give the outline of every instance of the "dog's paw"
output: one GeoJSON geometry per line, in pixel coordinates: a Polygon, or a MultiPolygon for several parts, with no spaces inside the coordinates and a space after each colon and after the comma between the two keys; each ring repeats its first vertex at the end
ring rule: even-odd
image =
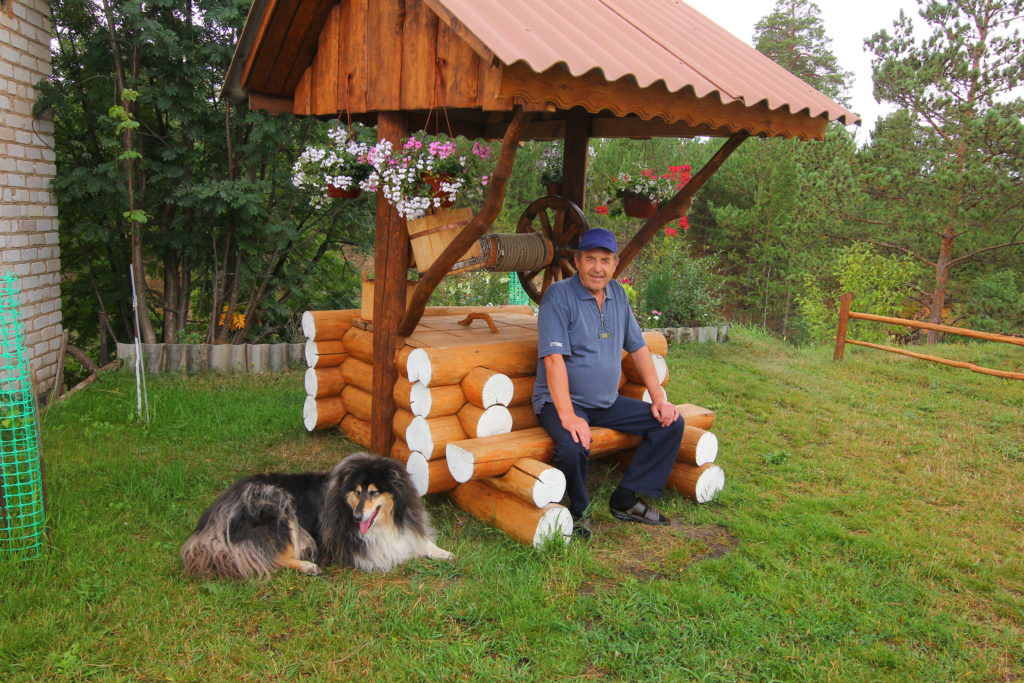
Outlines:
{"type": "Polygon", "coordinates": [[[301,561],[296,569],[302,574],[310,576],[318,576],[322,574],[322,570],[320,566],[314,563],[305,561],[301,561]]]}
{"type": "Polygon", "coordinates": [[[431,552],[429,556],[430,558],[439,560],[448,561],[453,561],[457,558],[454,554],[436,546],[431,552]]]}

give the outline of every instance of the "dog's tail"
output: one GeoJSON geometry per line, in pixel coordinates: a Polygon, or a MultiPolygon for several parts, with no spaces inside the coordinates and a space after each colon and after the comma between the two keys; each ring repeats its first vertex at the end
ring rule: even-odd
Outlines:
{"type": "Polygon", "coordinates": [[[216,576],[242,580],[258,577],[265,578],[272,572],[281,553],[289,549],[309,549],[313,539],[299,537],[301,532],[291,497],[284,490],[253,478],[240,481],[220,495],[200,519],[194,532],[181,548],[181,555],[186,571],[196,576],[216,576]]]}

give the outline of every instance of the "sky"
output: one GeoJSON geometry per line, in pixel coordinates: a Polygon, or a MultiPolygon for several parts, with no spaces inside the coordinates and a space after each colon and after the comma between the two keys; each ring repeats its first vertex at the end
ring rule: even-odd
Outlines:
{"type": "MultiPolygon", "coordinates": [[[[864,40],[882,28],[892,33],[892,28],[901,8],[910,16],[917,18],[918,6],[916,0],[861,0],[855,3],[844,0],[815,0],[828,37],[831,41],[831,48],[843,70],[854,72],[854,81],[849,92],[850,109],[862,117],[862,126],[853,128],[861,145],[867,141],[878,117],[886,115],[894,109],[891,105],[877,103],[872,95],[871,54],[864,48],[864,40]]],[[[739,38],[751,45],[756,22],[771,13],[775,5],[775,0],[684,0],[691,6],[739,38]]]]}

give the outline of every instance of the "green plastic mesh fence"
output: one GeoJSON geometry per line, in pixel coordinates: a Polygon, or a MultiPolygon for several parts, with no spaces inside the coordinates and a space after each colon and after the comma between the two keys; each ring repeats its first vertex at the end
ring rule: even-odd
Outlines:
{"type": "Polygon", "coordinates": [[[511,305],[525,305],[532,303],[527,293],[521,285],[519,279],[515,273],[509,273],[508,284],[508,303],[511,305]]]}
{"type": "Polygon", "coordinates": [[[39,554],[45,529],[45,518],[36,413],[29,366],[24,341],[24,329],[19,319],[17,279],[11,274],[6,274],[0,280],[0,557],[32,557],[39,554]]]}

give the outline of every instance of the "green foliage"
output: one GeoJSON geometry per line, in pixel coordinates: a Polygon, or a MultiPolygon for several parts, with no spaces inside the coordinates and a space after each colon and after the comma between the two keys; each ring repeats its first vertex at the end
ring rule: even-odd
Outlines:
{"type": "MultiPolygon", "coordinates": [[[[825,285],[808,275],[803,289],[797,297],[798,309],[808,341],[821,343],[834,338],[839,313],[834,305],[843,293],[849,292],[854,295],[854,309],[860,312],[889,316],[900,317],[908,299],[908,293],[921,278],[922,270],[917,261],[905,256],[882,255],[868,244],[854,243],[836,251],[825,285]],[[826,307],[825,301],[830,301],[834,306],[826,307]]],[[[850,337],[866,341],[884,341],[892,331],[877,323],[851,320],[848,330],[850,337]]]]}
{"type": "Polygon", "coordinates": [[[935,277],[927,297],[932,319],[940,322],[948,307],[948,284],[957,285],[958,271],[977,260],[999,258],[1003,249],[1019,257],[1024,241],[1019,240],[1024,208],[1018,198],[1024,187],[1024,101],[1019,94],[1020,73],[1024,72],[1024,38],[1011,28],[1024,10],[1022,0],[982,0],[970,3],[947,3],[934,0],[920,0],[920,14],[925,26],[922,32],[902,11],[892,30],[878,32],[865,42],[874,54],[874,96],[900,108],[877,126],[871,145],[859,157],[862,179],[869,201],[864,204],[866,235],[932,263],[935,277]]]}
{"type": "Polygon", "coordinates": [[[150,284],[149,303],[164,314],[151,320],[168,342],[192,320],[205,324],[207,339],[250,341],[288,334],[283,321],[299,317],[303,282],[341,247],[366,247],[372,238],[372,199],[333,202],[317,208],[310,193],[292,185],[290,168],[300,150],[309,142],[326,139],[326,123],[250,111],[218,95],[239,31],[251,3],[246,0],[139,3],[129,0],[98,4],[66,0],[53,3],[53,78],[40,83],[37,109],[54,111],[57,173],[53,185],[59,209],[62,268],[63,321],[76,345],[95,350],[100,310],[106,312],[117,337],[132,337],[128,272],[130,227],[135,223],[150,284]],[[248,328],[232,335],[215,324],[223,305],[242,306],[248,328]],[[116,100],[113,46],[120,56],[125,88],[116,100]],[[125,180],[127,161],[135,165],[134,203],[129,203],[125,180]],[[132,145],[125,149],[121,134],[132,134],[132,145]]]}
{"type": "Polygon", "coordinates": [[[648,247],[649,252],[636,269],[638,276],[635,285],[639,292],[639,305],[635,309],[642,325],[651,327],[699,326],[717,324],[722,318],[722,294],[724,279],[714,271],[717,260],[712,256],[694,257],[686,252],[686,242],[679,238],[665,235],[657,238],[657,243],[648,247]]]}
{"type": "Polygon", "coordinates": [[[445,278],[433,293],[429,301],[430,306],[468,306],[501,305],[508,303],[510,278],[517,278],[516,273],[472,271],[467,273],[452,275],[445,278]]]}
{"type": "Polygon", "coordinates": [[[818,6],[809,0],[777,0],[772,12],[758,21],[755,26],[754,42],[756,49],[807,83],[836,100],[845,103],[845,94],[853,77],[852,72],[842,70],[837,59],[830,49],[830,40],[827,36],[818,6]]]}
{"type": "Polygon", "coordinates": [[[1024,333],[1024,275],[1018,270],[1004,269],[980,274],[971,282],[963,308],[968,320],[967,326],[977,330],[1000,333],[1024,333]]]}

